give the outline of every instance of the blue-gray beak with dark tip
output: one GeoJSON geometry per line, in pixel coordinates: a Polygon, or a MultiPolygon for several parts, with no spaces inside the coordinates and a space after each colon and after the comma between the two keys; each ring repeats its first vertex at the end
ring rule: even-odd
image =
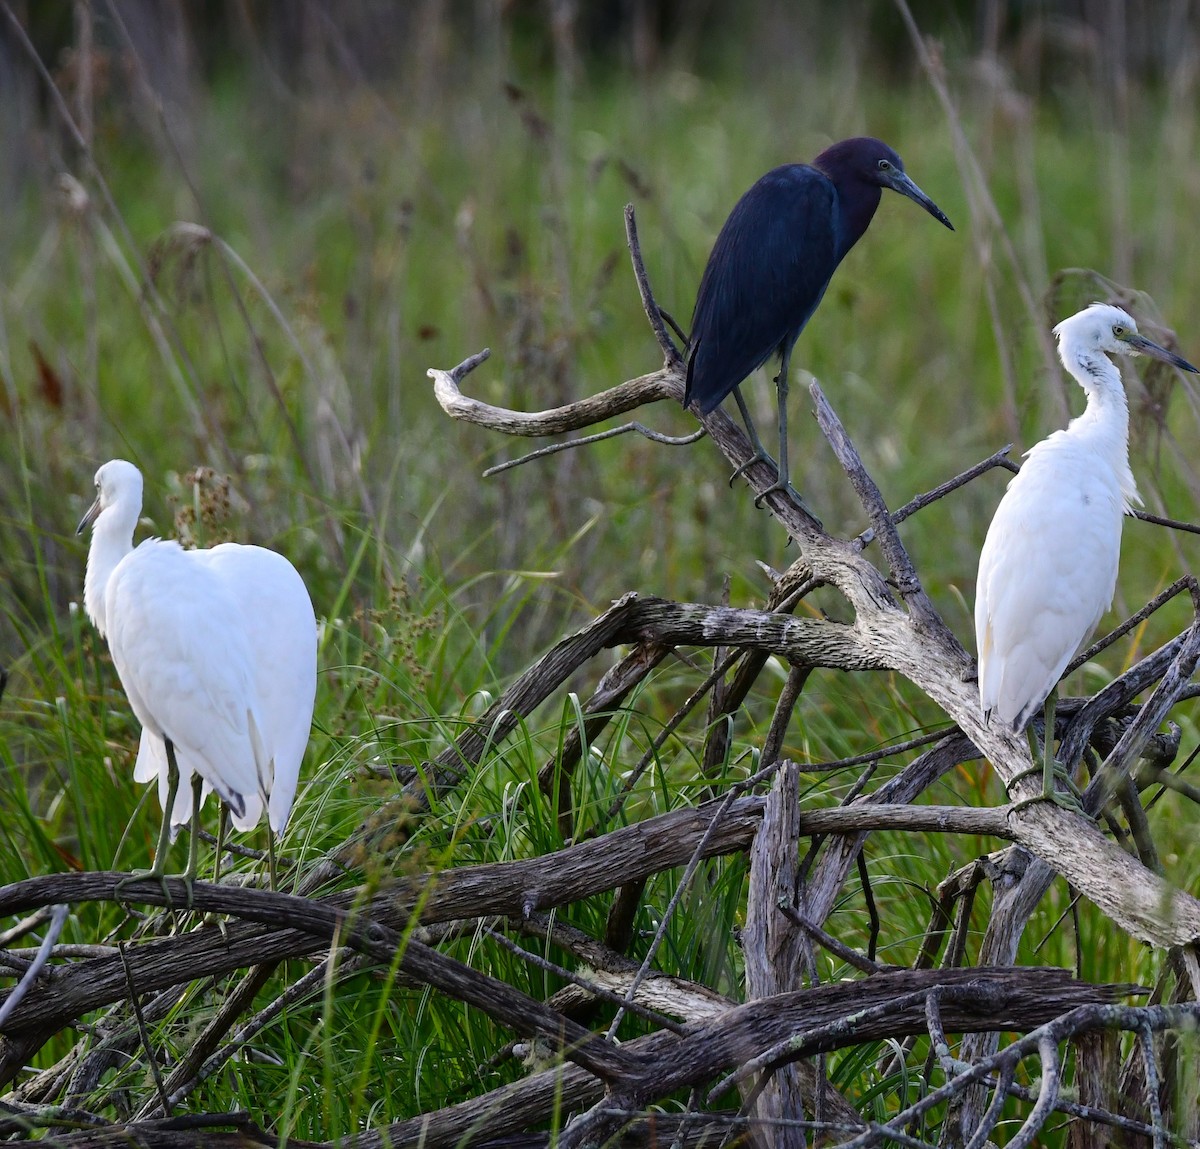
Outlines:
{"type": "Polygon", "coordinates": [[[893,168],[887,181],[887,186],[917,203],[936,219],[953,232],[953,226],[947,217],[931,198],[926,195],[906,173],[898,168],[893,168]]]}
{"type": "Polygon", "coordinates": [[[1125,340],[1131,351],[1136,354],[1144,354],[1162,361],[1184,371],[1200,374],[1200,369],[1178,355],[1160,346],[1139,333],[1135,333],[1127,336],[1125,340]]]}

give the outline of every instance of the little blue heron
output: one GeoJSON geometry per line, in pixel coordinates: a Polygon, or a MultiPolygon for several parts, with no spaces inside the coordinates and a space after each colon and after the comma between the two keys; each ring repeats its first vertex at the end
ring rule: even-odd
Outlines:
{"type": "Polygon", "coordinates": [[[897,152],[875,138],[841,140],[818,155],[813,163],[778,166],[758,180],[738,201],[718,235],[702,277],[692,321],[684,405],[694,404],[707,415],[733,391],[756,452],[755,459],[769,460],[754,427],[739,387],[743,380],[778,351],[781,359],[777,385],[779,445],[776,483],[758,498],[776,489],[788,489],[787,406],[789,361],[797,338],[817,308],[838,265],[867,229],[879,204],[882,188],[890,188],[918,203],[951,231],[953,225],[935,203],[910,179],[897,152]]]}
{"type": "Polygon", "coordinates": [[[113,459],[95,472],[96,499],[77,529],[93,528],[85,578],[84,609],[108,644],[117,673],[143,728],[134,777],[145,783],[157,777],[164,815],[153,867],[144,875],[161,879],[174,826],[193,820],[186,882],[196,877],[198,815],[203,793],[215,790],[239,830],[252,829],[266,807],[270,829],[279,835],[286,826],[311,725],[316,685],[317,628],[311,601],[301,577],[285,557],[261,547],[227,543],[205,550],[184,550],[177,542],[150,538],[134,548],[131,541],[142,507],[142,475],[131,463],[113,459]]]}
{"type": "Polygon", "coordinates": [[[975,612],[980,694],[984,721],[995,719],[1019,733],[1044,705],[1043,797],[1074,809],[1078,803],[1054,790],[1056,766],[1050,748],[1053,740],[1055,688],[1067,665],[1092,634],[1114,597],[1124,516],[1141,501],[1128,460],[1128,405],[1119,370],[1107,355],[1150,355],[1191,373],[1199,369],[1141,335],[1133,319],[1119,307],[1096,303],[1055,326],[1060,360],[1087,395],[1085,412],[1031,448],[996,509],[979,558],[975,612]]]}

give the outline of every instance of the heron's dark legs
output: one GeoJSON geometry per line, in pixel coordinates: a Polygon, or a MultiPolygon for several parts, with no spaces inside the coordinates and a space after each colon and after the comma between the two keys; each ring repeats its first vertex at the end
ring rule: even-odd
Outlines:
{"type": "Polygon", "coordinates": [[[761,461],[777,467],[774,461],[764,448],[755,427],[748,408],[740,389],[740,385],[734,388],[733,393],[755,453],[751,458],[737,467],[732,473],[729,481],[731,486],[736,478],[757,462],[761,461]]]}
{"type": "Polygon", "coordinates": [[[780,371],[776,381],[779,422],[780,462],[776,462],[763,447],[739,385],[732,390],[753,448],[754,454],[734,470],[730,476],[730,485],[749,468],[759,461],[772,465],[776,471],[776,482],[758,495],[755,500],[755,506],[759,507],[768,495],[777,491],[784,491],[800,506],[819,523],[799,493],[788,481],[787,446],[787,401],[788,389],[787,378],[791,352],[789,348],[782,353],[780,371]]]}
{"type": "Polygon", "coordinates": [[[1018,808],[1035,802],[1046,801],[1078,813],[1084,813],[1074,782],[1065,769],[1057,760],[1053,752],[1055,736],[1055,716],[1057,696],[1057,689],[1053,689],[1046,698],[1043,710],[1043,733],[1039,749],[1036,734],[1031,725],[1028,733],[1032,756],[1036,764],[1040,755],[1041,763],[1015,776],[1013,782],[1031,773],[1041,771],[1043,779],[1043,793],[1039,796],[1018,801],[1013,808],[1018,808]],[[1056,779],[1062,779],[1068,787],[1068,792],[1059,791],[1056,787],[1056,779]]]}
{"type": "Polygon", "coordinates": [[[776,482],[758,495],[755,500],[755,505],[760,507],[768,495],[777,491],[785,492],[800,505],[808,509],[801,496],[790,483],[788,460],[787,403],[789,391],[789,375],[791,352],[791,347],[785,345],[782,351],[780,369],[775,381],[777,393],[779,450],[776,482]]]}

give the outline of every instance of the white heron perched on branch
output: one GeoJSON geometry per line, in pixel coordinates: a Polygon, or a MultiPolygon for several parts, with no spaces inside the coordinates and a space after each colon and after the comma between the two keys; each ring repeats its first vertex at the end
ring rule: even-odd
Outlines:
{"type": "Polygon", "coordinates": [[[287,823],[310,730],[316,687],[317,630],[313,607],[303,580],[286,558],[263,547],[228,543],[201,550],[185,550],[176,542],[150,538],[134,549],[132,539],[142,506],[143,477],[132,463],[113,459],[95,472],[96,500],[80,522],[77,533],[92,525],[84,594],[86,612],[108,644],[117,673],[143,728],[134,779],[145,782],[158,778],[164,816],[153,866],[144,876],[162,878],[174,826],[193,820],[186,882],[196,876],[198,813],[207,790],[216,791],[229,815],[238,830],[253,829],[266,809],[271,830],[281,835],[287,823]]]}
{"type": "Polygon", "coordinates": [[[1189,373],[1199,369],[1140,334],[1133,318],[1117,306],[1095,303],[1054,327],[1061,362],[1086,393],[1086,411],[1028,451],[1019,473],[1011,480],[991,522],[980,557],[975,609],[980,695],[985,722],[994,718],[1019,733],[1044,706],[1043,797],[1077,809],[1074,799],[1054,791],[1053,720],[1056,684],[1070,661],[1088,639],[1114,598],[1123,519],[1141,501],[1128,459],[1128,405],[1119,370],[1108,355],[1150,355],[1189,373]]]}

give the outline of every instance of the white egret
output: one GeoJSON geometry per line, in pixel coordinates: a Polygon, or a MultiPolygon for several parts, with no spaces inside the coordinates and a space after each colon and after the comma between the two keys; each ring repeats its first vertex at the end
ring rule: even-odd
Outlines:
{"type": "Polygon", "coordinates": [[[195,878],[200,786],[216,791],[239,830],[252,829],[266,808],[271,830],[280,835],[287,823],[310,730],[315,695],[317,630],[312,604],[302,578],[284,557],[262,547],[225,543],[207,550],[184,550],[177,542],[150,538],[134,548],[131,540],[142,506],[142,475],[131,463],[113,459],[95,472],[96,499],[77,529],[93,528],[85,581],[85,611],[108,642],[116,670],[143,729],[134,778],[145,783],[157,777],[164,816],[153,867],[147,875],[162,878],[172,827],[192,819],[193,829],[186,880],[195,878]]]}
{"type": "Polygon", "coordinates": [[[1061,363],[1086,392],[1086,411],[1028,451],[1019,473],[1011,480],[991,522],[980,557],[975,609],[980,695],[985,722],[994,718],[1019,733],[1044,705],[1043,797],[1078,809],[1077,801],[1054,790],[1053,730],[1054,691],[1066,667],[1090,636],[1114,598],[1124,515],[1141,502],[1128,460],[1128,404],[1118,368],[1108,354],[1149,355],[1192,373],[1199,369],[1141,335],[1133,319],[1122,309],[1097,302],[1054,327],[1061,363]]]}

